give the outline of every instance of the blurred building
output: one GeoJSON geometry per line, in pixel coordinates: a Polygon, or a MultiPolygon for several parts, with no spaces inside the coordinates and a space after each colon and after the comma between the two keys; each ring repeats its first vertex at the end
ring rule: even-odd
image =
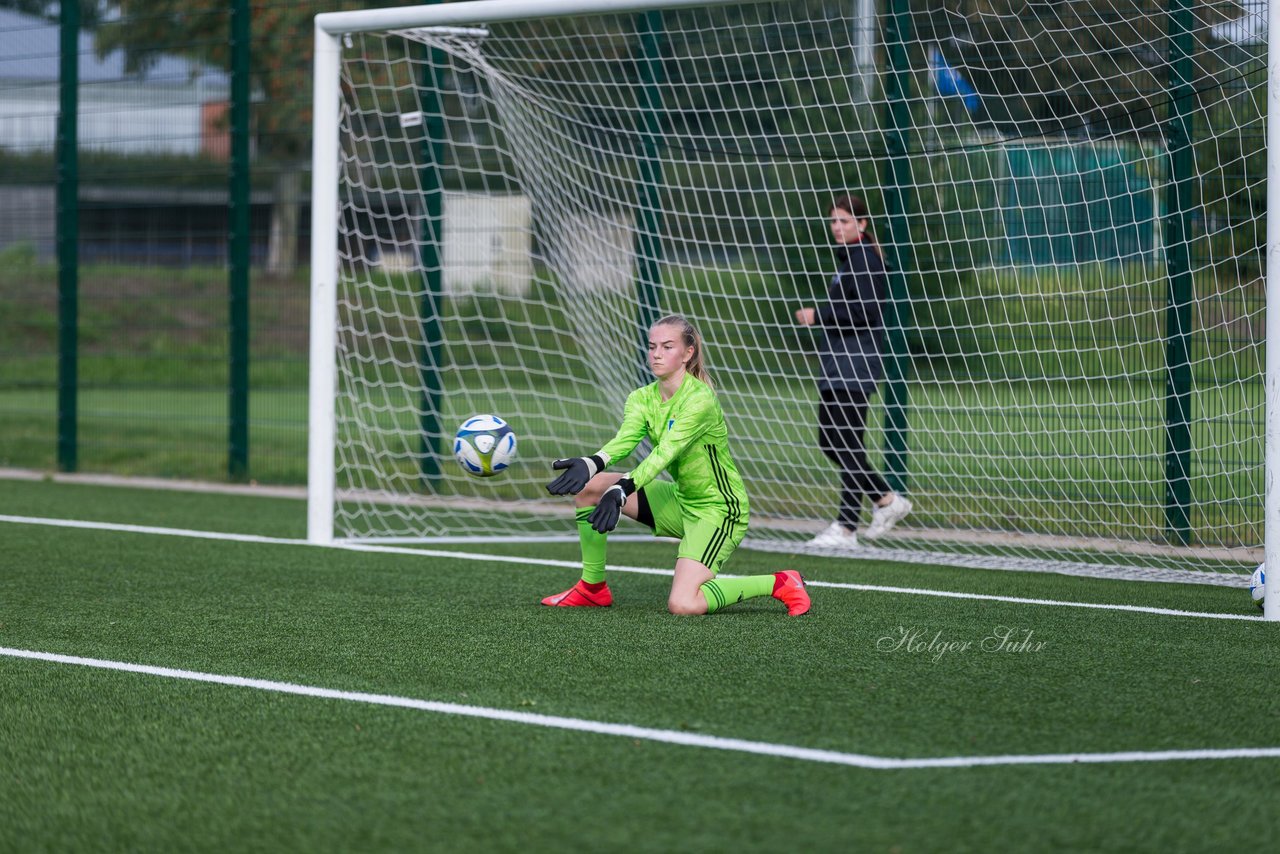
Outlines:
{"type": "MultiPolygon", "coordinates": [[[[225,114],[229,89],[229,75],[178,56],[163,56],[139,72],[127,72],[123,50],[98,57],[92,33],[81,32],[79,48],[80,101],[79,132],[81,149],[129,153],[208,154],[225,158],[228,146],[225,114]]],[[[54,150],[59,99],[59,30],[58,23],[0,8],[0,148],[20,153],[54,150]]]]}
{"type": "MultiPolygon", "coordinates": [[[[163,54],[140,70],[129,71],[123,50],[98,56],[93,33],[84,30],[79,36],[78,139],[81,152],[118,158],[107,182],[82,170],[80,193],[80,249],[82,259],[176,264],[220,260],[224,253],[226,222],[225,165],[230,149],[228,124],[229,74],[183,57],[163,54]],[[174,158],[175,166],[190,174],[196,162],[206,163],[219,174],[195,186],[155,184],[156,158],[174,158]]],[[[15,244],[29,244],[43,261],[53,258],[55,239],[55,193],[53,163],[59,110],[60,32],[57,22],[0,8],[0,159],[9,158],[0,174],[0,250],[15,244]]]]}

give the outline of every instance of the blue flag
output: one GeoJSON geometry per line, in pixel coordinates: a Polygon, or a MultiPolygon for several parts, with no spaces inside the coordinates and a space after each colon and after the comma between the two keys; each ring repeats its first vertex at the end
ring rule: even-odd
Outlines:
{"type": "Polygon", "coordinates": [[[980,107],[980,97],[960,72],[947,63],[939,48],[935,46],[930,52],[930,67],[937,92],[941,97],[959,96],[970,114],[975,113],[980,107]]]}

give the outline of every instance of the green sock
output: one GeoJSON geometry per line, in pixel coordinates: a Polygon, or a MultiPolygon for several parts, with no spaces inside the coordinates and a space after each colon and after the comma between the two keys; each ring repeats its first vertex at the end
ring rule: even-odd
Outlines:
{"type": "Polygon", "coordinates": [[[738,578],[716,578],[705,583],[699,588],[707,601],[708,615],[735,603],[749,599],[772,594],[776,580],[774,575],[762,575],[738,578]]]}
{"type": "Polygon", "coordinates": [[[587,520],[595,507],[585,507],[577,509],[576,516],[581,548],[582,562],[582,580],[588,583],[598,583],[605,581],[605,572],[607,545],[607,535],[599,533],[593,529],[587,520]]]}

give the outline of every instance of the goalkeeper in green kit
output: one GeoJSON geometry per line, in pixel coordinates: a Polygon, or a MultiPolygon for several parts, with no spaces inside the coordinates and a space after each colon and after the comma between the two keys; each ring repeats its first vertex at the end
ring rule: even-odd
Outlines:
{"type": "Polygon", "coordinates": [[[672,614],[709,614],[746,599],[767,596],[780,600],[794,617],[810,609],[810,598],[799,573],[792,570],[752,577],[717,578],[718,571],[744,538],[748,523],[748,500],[742,480],[730,456],[724,417],[706,374],[701,336],[685,318],[674,315],[659,319],[649,331],[648,361],[656,382],[632,392],[626,401],[622,424],[615,437],[593,456],[554,461],[553,468],[563,471],[546,489],[554,495],[574,494],[583,561],[581,581],[568,590],[541,600],[545,606],[609,607],[613,598],[605,580],[607,537],[623,514],[651,528],[657,536],[678,538],[680,542],[668,604],[672,614]],[[625,460],[646,437],[653,443],[650,455],[627,474],[604,472],[609,463],[625,460]],[[674,483],[655,479],[665,469],[674,483]]]}

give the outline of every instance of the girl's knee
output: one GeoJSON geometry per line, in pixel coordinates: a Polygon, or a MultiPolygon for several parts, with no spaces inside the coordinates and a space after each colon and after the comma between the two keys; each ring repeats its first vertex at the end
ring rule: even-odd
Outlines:
{"type": "Polygon", "coordinates": [[[706,613],[706,602],[699,597],[686,598],[682,597],[670,596],[668,603],[669,612],[674,615],[701,615],[706,613]]]}
{"type": "Polygon", "coordinates": [[[575,506],[580,507],[587,507],[596,505],[606,489],[618,480],[618,475],[610,473],[600,473],[593,477],[575,497],[575,506]]]}

